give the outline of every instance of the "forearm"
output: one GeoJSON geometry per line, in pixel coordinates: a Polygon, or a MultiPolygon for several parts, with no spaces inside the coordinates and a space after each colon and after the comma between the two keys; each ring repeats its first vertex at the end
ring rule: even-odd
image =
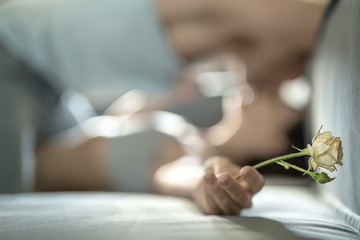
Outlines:
{"type": "Polygon", "coordinates": [[[42,144],[38,148],[36,155],[37,156],[36,177],[36,188],[38,191],[79,190],[110,190],[110,183],[107,163],[109,139],[101,137],[83,139],[80,143],[69,144],[69,139],[53,141],[42,144]]]}
{"type": "Polygon", "coordinates": [[[177,160],[163,165],[156,170],[153,176],[153,187],[155,192],[166,195],[170,195],[182,197],[191,198],[193,190],[194,190],[201,180],[204,170],[204,168],[198,159],[185,155],[177,160]]]}

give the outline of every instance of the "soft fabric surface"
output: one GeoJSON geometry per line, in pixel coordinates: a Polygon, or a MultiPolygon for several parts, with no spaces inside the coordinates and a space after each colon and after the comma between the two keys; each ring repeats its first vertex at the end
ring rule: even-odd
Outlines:
{"type": "Polygon", "coordinates": [[[323,130],[331,130],[335,136],[341,136],[343,142],[344,158],[343,160],[344,166],[339,168],[336,181],[327,185],[332,192],[346,205],[359,216],[348,219],[360,229],[360,154],[359,150],[360,134],[360,0],[347,0],[338,2],[325,25],[319,40],[317,53],[314,59],[314,63],[312,67],[311,76],[313,84],[312,121],[313,134],[321,125],[325,126],[323,130]]]}
{"type": "Polygon", "coordinates": [[[43,193],[4,195],[0,196],[0,239],[4,240],[11,239],[110,239],[247,239],[255,240],[280,239],[308,239],[294,235],[296,234],[317,239],[359,239],[359,233],[341,220],[337,220],[335,211],[326,204],[324,204],[305,187],[267,187],[255,197],[253,209],[243,211],[243,217],[237,216],[204,216],[191,201],[185,199],[145,194],[115,193],[43,193]]]}

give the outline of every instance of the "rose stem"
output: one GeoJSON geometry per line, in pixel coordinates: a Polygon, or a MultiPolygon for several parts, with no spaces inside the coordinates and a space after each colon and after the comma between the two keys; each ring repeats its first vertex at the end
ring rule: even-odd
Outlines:
{"type": "Polygon", "coordinates": [[[295,165],[293,165],[289,163],[283,161],[280,161],[276,163],[278,164],[285,167],[289,167],[304,173],[305,174],[309,174],[310,172],[306,170],[295,165]]]}
{"type": "MultiPolygon", "coordinates": [[[[256,169],[260,168],[273,163],[280,162],[280,161],[288,159],[297,157],[302,156],[308,155],[309,153],[307,149],[304,149],[303,151],[286,155],[281,156],[270,159],[255,165],[253,167],[256,169]]],[[[241,176],[239,173],[236,177],[235,175],[235,179],[239,179],[241,176]]]]}

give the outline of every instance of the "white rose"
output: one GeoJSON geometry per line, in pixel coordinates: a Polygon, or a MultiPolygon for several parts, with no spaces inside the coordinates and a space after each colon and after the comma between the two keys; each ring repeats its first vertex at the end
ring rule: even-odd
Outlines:
{"type": "Polygon", "coordinates": [[[336,170],[336,165],[342,165],[343,152],[342,145],[340,137],[333,137],[331,131],[327,131],[322,133],[319,133],[314,137],[312,145],[308,144],[307,148],[311,156],[309,160],[309,164],[312,169],[317,170],[319,166],[332,171],[336,170]]]}

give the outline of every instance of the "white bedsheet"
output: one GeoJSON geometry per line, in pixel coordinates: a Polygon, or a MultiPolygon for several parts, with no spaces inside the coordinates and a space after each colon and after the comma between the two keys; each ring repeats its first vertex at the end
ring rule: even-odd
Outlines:
{"type": "Polygon", "coordinates": [[[36,193],[5,195],[0,196],[0,240],[15,239],[132,239],[247,239],[271,240],[276,239],[307,239],[296,235],[304,236],[315,239],[359,239],[359,232],[336,217],[336,212],[329,206],[320,202],[306,187],[266,186],[264,190],[255,197],[253,208],[242,212],[242,216],[204,216],[192,201],[185,199],[149,194],[86,192],[36,193]]]}

